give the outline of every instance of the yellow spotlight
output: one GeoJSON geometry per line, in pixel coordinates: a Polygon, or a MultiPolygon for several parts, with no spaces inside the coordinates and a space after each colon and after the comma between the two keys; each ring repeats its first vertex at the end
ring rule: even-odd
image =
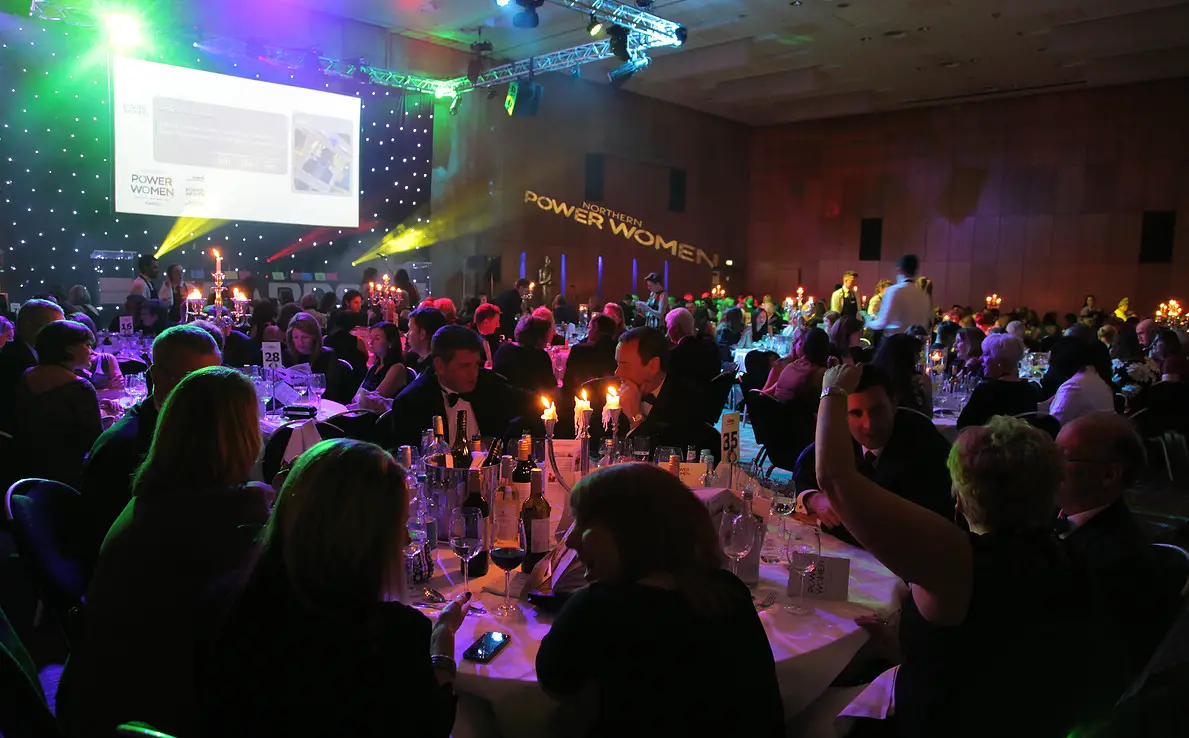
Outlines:
{"type": "Polygon", "coordinates": [[[181,217],[175,223],[155,253],[155,258],[159,258],[169,252],[215,230],[229,221],[205,218],[181,217]]]}

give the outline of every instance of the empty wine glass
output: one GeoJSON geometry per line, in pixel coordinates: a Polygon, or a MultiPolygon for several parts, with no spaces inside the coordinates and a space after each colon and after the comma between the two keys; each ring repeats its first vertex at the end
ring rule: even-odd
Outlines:
{"type": "Polygon", "coordinates": [[[520,610],[510,596],[511,572],[523,563],[527,548],[527,541],[523,522],[519,516],[493,518],[490,546],[490,560],[505,573],[504,602],[495,609],[495,614],[502,617],[512,615],[520,610]]]}
{"type": "Polygon", "coordinates": [[[784,609],[792,614],[804,616],[812,614],[813,610],[804,606],[804,589],[807,576],[816,570],[820,557],[820,532],[816,527],[799,525],[789,531],[786,547],[786,558],[789,563],[790,572],[797,572],[801,578],[798,603],[788,605],[784,609]]]}
{"type": "Polygon", "coordinates": [[[730,570],[733,574],[737,574],[738,561],[750,554],[756,540],[758,529],[758,522],[753,516],[744,514],[734,514],[728,511],[723,513],[719,528],[719,536],[723,551],[731,561],[730,570]]]}
{"type": "Polygon", "coordinates": [[[307,400],[309,392],[308,377],[298,377],[294,379],[292,383],[293,387],[299,396],[299,400],[297,404],[302,405],[308,405],[307,400]]]}
{"type": "Polygon", "coordinates": [[[469,579],[468,562],[484,549],[484,517],[481,509],[474,507],[462,507],[453,509],[450,516],[449,531],[449,539],[452,550],[459,558],[462,563],[462,570],[464,578],[464,589],[469,592],[469,579]]]}
{"type": "Polygon", "coordinates": [[[771,512],[779,517],[781,521],[781,531],[783,536],[788,537],[787,518],[792,515],[796,508],[796,500],[795,496],[789,494],[791,490],[788,487],[783,486],[773,489],[771,507],[771,512]]]}
{"type": "Polygon", "coordinates": [[[254,378],[254,384],[258,397],[262,404],[264,416],[268,414],[268,407],[273,395],[273,382],[262,377],[254,378]]]}
{"type": "Polygon", "coordinates": [[[145,399],[148,393],[145,375],[141,373],[125,376],[125,387],[127,395],[133,400],[133,404],[137,404],[145,399]]]}
{"type": "Polygon", "coordinates": [[[326,375],[320,373],[312,374],[307,377],[307,386],[309,394],[314,397],[314,406],[320,409],[322,396],[326,390],[326,375]]]}

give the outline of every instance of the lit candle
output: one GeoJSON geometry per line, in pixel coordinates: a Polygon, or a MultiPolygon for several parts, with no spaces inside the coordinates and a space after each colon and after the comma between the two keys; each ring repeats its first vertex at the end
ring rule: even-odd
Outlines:
{"type": "Polygon", "coordinates": [[[606,410],[620,410],[620,398],[615,388],[613,387],[608,389],[604,406],[606,410]]]}
{"type": "Polygon", "coordinates": [[[375,289],[375,283],[373,282],[369,282],[369,296],[370,296],[374,295],[375,289]]]}
{"type": "Polygon", "coordinates": [[[586,390],[584,389],[581,393],[581,397],[575,396],[575,414],[578,415],[583,412],[591,412],[591,405],[588,399],[586,390]]]}
{"type": "Polygon", "coordinates": [[[216,248],[212,252],[216,258],[216,267],[215,274],[223,272],[221,268],[222,257],[220,253],[216,248]]]}
{"type": "Polygon", "coordinates": [[[556,408],[553,402],[547,397],[542,396],[542,404],[545,409],[541,417],[542,421],[556,421],[558,416],[557,415],[556,408]]]}

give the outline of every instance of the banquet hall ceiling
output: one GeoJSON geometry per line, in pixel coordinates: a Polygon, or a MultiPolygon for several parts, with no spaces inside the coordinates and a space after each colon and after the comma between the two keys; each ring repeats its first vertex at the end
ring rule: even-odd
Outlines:
{"type": "MultiPolygon", "coordinates": [[[[653,65],[626,84],[627,90],[756,125],[952,102],[1189,75],[1189,3],[1172,0],[799,0],[657,0],[652,11],[689,28],[689,41],[683,49],[656,50],[653,65]]],[[[493,0],[293,0],[296,4],[386,27],[398,34],[466,50],[479,36],[493,43],[496,59],[520,59],[589,42],[584,15],[549,2],[540,9],[540,27],[531,30],[512,27],[516,3],[500,9],[493,0]]],[[[583,78],[604,82],[613,60],[582,67],[583,78]]]]}

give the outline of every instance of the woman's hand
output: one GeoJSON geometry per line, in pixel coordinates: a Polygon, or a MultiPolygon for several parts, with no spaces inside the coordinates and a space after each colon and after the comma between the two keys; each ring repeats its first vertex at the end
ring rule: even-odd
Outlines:
{"type": "Polygon", "coordinates": [[[472,595],[469,591],[457,596],[443,608],[437,620],[437,626],[447,628],[451,634],[456,632],[461,625],[470,605],[472,595]]]}
{"type": "Polygon", "coordinates": [[[858,385],[861,377],[862,365],[841,364],[828,368],[823,379],[823,391],[832,388],[838,388],[849,394],[854,392],[858,385]]]}

